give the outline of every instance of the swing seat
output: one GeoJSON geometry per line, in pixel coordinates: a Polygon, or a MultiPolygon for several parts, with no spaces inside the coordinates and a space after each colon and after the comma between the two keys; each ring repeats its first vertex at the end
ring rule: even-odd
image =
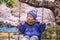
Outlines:
{"type": "Polygon", "coordinates": [[[0,37],[4,36],[8,37],[9,36],[13,36],[15,34],[12,32],[0,32],[0,37]]]}

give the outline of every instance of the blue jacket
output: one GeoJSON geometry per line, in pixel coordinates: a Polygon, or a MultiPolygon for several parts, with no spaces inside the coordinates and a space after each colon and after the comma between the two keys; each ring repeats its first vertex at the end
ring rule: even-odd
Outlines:
{"type": "Polygon", "coordinates": [[[40,37],[41,37],[42,32],[44,32],[46,25],[47,24],[43,24],[43,25],[39,23],[41,22],[35,22],[34,24],[30,25],[26,22],[24,24],[20,24],[19,27],[19,31],[23,34],[27,36],[35,36],[33,35],[40,37]]]}

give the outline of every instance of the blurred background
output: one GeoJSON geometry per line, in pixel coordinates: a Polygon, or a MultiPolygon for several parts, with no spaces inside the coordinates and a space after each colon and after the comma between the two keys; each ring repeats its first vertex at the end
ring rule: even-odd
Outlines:
{"type": "Polygon", "coordinates": [[[24,23],[27,19],[27,12],[32,9],[35,8],[38,10],[37,15],[37,19],[39,22],[43,22],[42,21],[46,23],[47,26],[46,27],[45,33],[44,31],[42,35],[42,40],[60,40],[60,0],[0,0],[0,40],[21,40],[21,38],[24,36],[21,34],[19,34],[17,26],[19,23],[24,23]],[[4,34],[4,35],[3,36],[3,34],[4,34]],[[3,38],[4,38],[5,39],[3,39],[3,38]]]}

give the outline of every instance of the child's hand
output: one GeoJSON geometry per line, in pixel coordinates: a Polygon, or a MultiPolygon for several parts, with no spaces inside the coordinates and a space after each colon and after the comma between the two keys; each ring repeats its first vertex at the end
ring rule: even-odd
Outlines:
{"type": "Polygon", "coordinates": [[[42,22],[41,22],[42,25],[46,23],[42,22]]]}

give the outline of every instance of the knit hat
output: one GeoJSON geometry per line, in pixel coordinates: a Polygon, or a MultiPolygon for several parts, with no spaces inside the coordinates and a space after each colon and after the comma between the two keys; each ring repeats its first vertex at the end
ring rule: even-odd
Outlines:
{"type": "Polygon", "coordinates": [[[29,11],[28,14],[31,14],[34,18],[36,21],[37,14],[37,10],[35,9],[33,9],[29,11]]]}

